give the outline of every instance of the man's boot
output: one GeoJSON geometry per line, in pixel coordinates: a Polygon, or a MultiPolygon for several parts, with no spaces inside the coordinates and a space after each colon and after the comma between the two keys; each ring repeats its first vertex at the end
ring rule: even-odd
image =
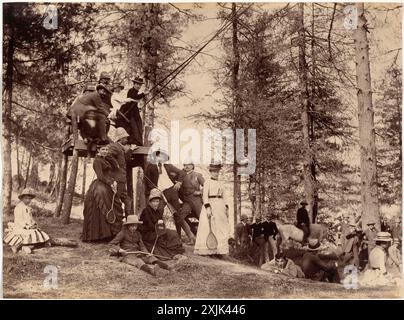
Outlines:
{"type": "Polygon", "coordinates": [[[172,270],[172,267],[166,263],[160,260],[158,260],[153,263],[157,265],[161,268],[167,270],[172,270]]]}
{"type": "Polygon", "coordinates": [[[181,220],[180,224],[182,228],[186,234],[189,240],[189,243],[186,244],[192,245],[196,244],[195,243],[196,238],[195,237],[191,230],[189,225],[188,224],[185,220],[181,220]]]}
{"type": "Polygon", "coordinates": [[[156,276],[156,272],[155,269],[150,266],[146,264],[145,264],[141,266],[140,269],[141,270],[154,276],[156,276]]]}

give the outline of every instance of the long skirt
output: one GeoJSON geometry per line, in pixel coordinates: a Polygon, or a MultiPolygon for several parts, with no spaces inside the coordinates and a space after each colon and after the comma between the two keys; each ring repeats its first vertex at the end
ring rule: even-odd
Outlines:
{"type": "Polygon", "coordinates": [[[200,215],[199,224],[194,251],[194,253],[200,255],[229,254],[229,247],[228,243],[229,235],[229,223],[228,218],[226,214],[226,208],[223,199],[219,198],[210,198],[210,204],[212,209],[211,226],[212,231],[216,238],[218,242],[217,249],[208,249],[206,242],[209,232],[209,221],[207,216],[207,212],[205,207],[203,207],[200,215]]]}
{"type": "Polygon", "coordinates": [[[47,242],[50,238],[46,233],[37,228],[35,229],[24,229],[16,227],[13,223],[9,223],[4,240],[5,243],[11,246],[18,247],[25,245],[30,245],[39,244],[47,242]]]}
{"type": "Polygon", "coordinates": [[[83,226],[82,239],[84,241],[91,241],[108,240],[115,236],[121,229],[123,216],[122,203],[118,196],[114,196],[112,189],[109,186],[98,180],[94,180],[91,184],[85,198],[83,214],[84,218],[83,226]]]}
{"type": "MultiPolygon", "coordinates": [[[[166,229],[164,234],[159,236],[156,243],[153,253],[160,256],[166,257],[169,259],[173,258],[176,254],[183,254],[185,250],[182,245],[182,243],[177,233],[173,230],[166,229]]],[[[153,251],[153,247],[156,239],[156,232],[142,232],[142,239],[145,245],[149,252],[153,251]]]]}

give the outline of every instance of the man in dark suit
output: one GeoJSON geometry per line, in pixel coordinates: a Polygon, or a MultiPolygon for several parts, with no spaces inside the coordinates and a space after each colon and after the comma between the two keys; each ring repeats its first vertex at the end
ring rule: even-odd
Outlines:
{"type": "Polygon", "coordinates": [[[297,222],[296,226],[302,230],[303,232],[303,244],[307,243],[307,239],[309,235],[310,231],[310,220],[308,212],[306,208],[306,206],[309,204],[305,201],[301,201],[303,202],[300,202],[301,207],[298,209],[297,214],[297,222]]]}
{"type": "Polygon", "coordinates": [[[240,220],[240,222],[236,225],[235,230],[235,234],[236,248],[240,251],[248,250],[250,242],[249,231],[247,223],[248,219],[247,215],[243,214],[242,213],[240,220]]]}
{"type": "Polygon", "coordinates": [[[111,172],[111,176],[116,182],[116,196],[119,197],[125,206],[125,216],[135,213],[132,210],[132,198],[128,195],[127,188],[127,162],[130,156],[131,151],[128,142],[128,133],[122,128],[117,128],[117,129],[112,139],[114,142],[108,145],[108,150],[110,154],[114,157],[118,164],[118,168],[112,171],[111,172]]]}
{"type": "Polygon", "coordinates": [[[83,93],[75,99],[71,107],[70,113],[79,118],[78,128],[80,131],[82,138],[88,140],[95,140],[95,142],[99,144],[108,143],[107,133],[109,128],[109,122],[107,118],[112,106],[108,97],[110,93],[110,89],[106,86],[102,84],[98,84],[96,87],[96,91],[83,93]]]}
{"type": "Polygon", "coordinates": [[[160,210],[163,210],[167,204],[173,216],[177,232],[180,237],[181,234],[181,228],[182,228],[190,240],[190,244],[195,243],[195,236],[191,231],[189,226],[185,221],[184,211],[181,209],[181,205],[179,199],[179,190],[183,182],[186,173],[173,165],[168,163],[169,157],[167,153],[162,151],[155,151],[151,156],[150,160],[146,167],[144,180],[145,184],[145,195],[147,199],[151,190],[156,187],[162,191],[167,203],[162,200],[160,210]]]}

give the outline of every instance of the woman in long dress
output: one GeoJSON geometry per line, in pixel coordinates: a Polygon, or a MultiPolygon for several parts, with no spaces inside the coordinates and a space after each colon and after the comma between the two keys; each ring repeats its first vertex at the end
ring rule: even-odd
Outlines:
{"type": "Polygon", "coordinates": [[[153,253],[157,255],[166,257],[170,259],[179,254],[185,253],[181,240],[176,231],[167,229],[165,227],[163,219],[163,211],[160,206],[160,202],[162,201],[160,191],[156,189],[152,189],[148,200],[148,204],[141,214],[139,219],[142,223],[139,228],[144,243],[149,252],[150,252],[154,249],[153,253]]]}
{"type": "Polygon", "coordinates": [[[93,168],[97,177],[91,184],[86,194],[85,198],[83,214],[84,218],[82,237],[82,241],[98,241],[103,240],[108,241],[118,233],[121,229],[123,216],[122,203],[114,190],[114,181],[111,175],[111,171],[119,166],[116,161],[109,153],[107,146],[101,148],[93,163],[93,168]]]}
{"type": "Polygon", "coordinates": [[[221,167],[221,164],[210,164],[209,169],[211,177],[205,183],[203,189],[203,202],[204,204],[200,215],[199,224],[194,251],[195,254],[202,255],[225,255],[229,254],[229,247],[228,243],[229,235],[229,223],[228,219],[229,201],[223,182],[218,179],[221,167]],[[211,230],[217,240],[217,248],[208,248],[207,239],[210,231],[209,228],[209,217],[211,221],[211,230]]]}
{"type": "Polygon", "coordinates": [[[9,222],[8,227],[5,233],[4,242],[9,245],[10,245],[14,253],[17,253],[19,249],[26,253],[30,253],[35,246],[35,245],[47,243],[51,239],[44,231],[40,230],[32,215],[32,209],[30,204],[35,195],[33,191],[29,189],[24,189],[18,197],[21,201],[16,206],[14,210],[14,222],[9,222]]]}

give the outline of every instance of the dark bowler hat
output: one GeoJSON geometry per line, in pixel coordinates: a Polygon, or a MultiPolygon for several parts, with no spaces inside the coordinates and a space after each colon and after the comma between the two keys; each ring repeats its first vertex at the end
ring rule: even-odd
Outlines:
{"type": "Polygon", "coordinates": [[[104,89],[109,93],[111,94],[112,93],[111,89],[107,86],[103,84],[97,84],[96,88],[97,92],[99,89],[104,89]]]}
{"type": "Polygon", "coordinates": [[[220,163],[210,163],[209,168],[208,166],[209,171],[217,171],[221,170],[222,166],[222,164],[220,163]]]}
{"type": "Polygon", "coordinates": [[[308,205],[307,201],[304,200],[300,202],[300,205],[308,205]]]}
{"type": "Polygon", "coordinates": [[[132,79],[132,82],[140,84],[144,84],[144,80],[143,79],[139,77],[136,77],[132,79]]]}
{"type": "Polygon", "coordinates": [[[309,239],[309,243],[308,248],[309,251],[317,251],[321,249],[321,245],[318,239],[309,239]]]}

